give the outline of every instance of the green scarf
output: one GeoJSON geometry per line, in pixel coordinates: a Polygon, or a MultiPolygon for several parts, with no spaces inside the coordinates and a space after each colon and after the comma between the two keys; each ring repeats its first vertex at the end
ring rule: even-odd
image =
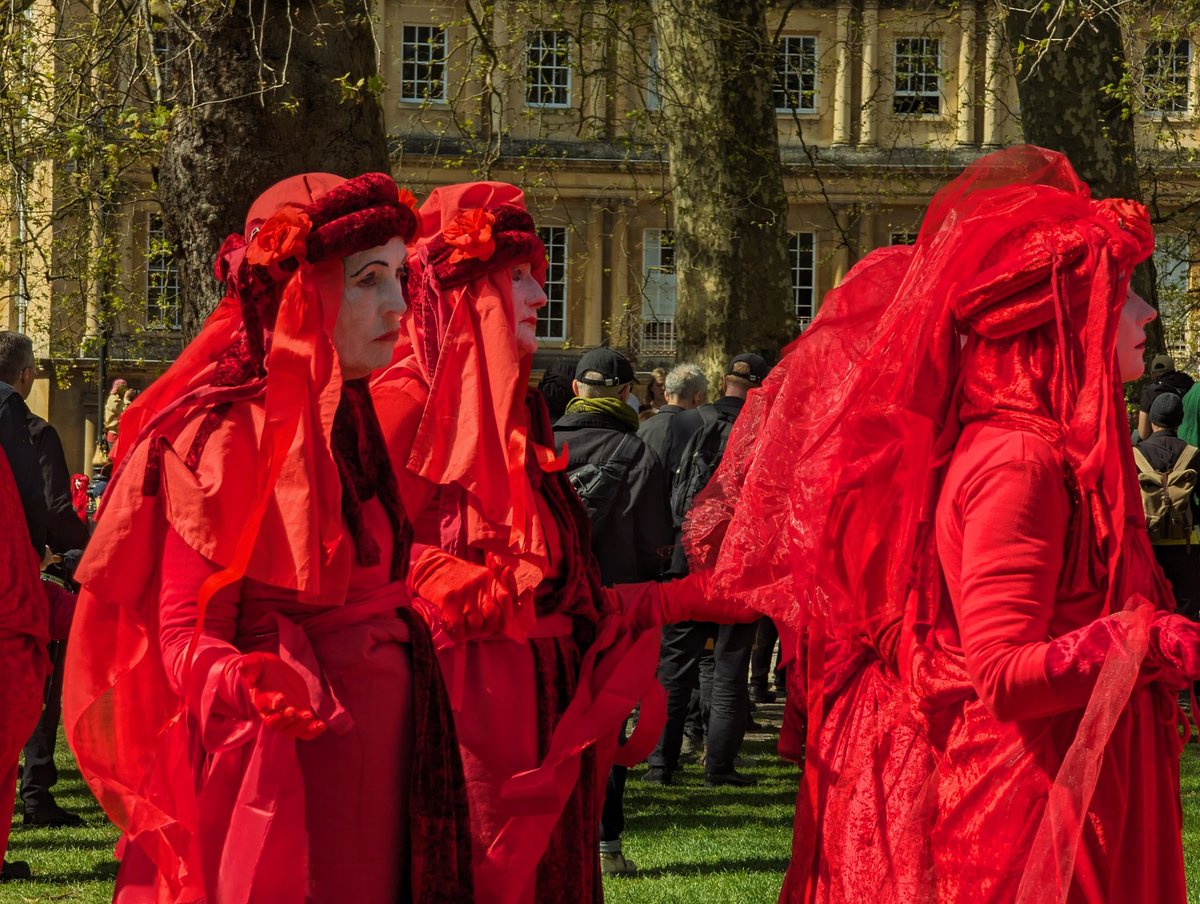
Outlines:
{"type": "Polygon", "coordinates": [[[635,432],[639,426],[638,414],[623,399],[610,397],[594,398],[584,398],[576,397],[571,400],[565,409],[567,413],[601,414],[613,417],[628,425],[635,432]]]}

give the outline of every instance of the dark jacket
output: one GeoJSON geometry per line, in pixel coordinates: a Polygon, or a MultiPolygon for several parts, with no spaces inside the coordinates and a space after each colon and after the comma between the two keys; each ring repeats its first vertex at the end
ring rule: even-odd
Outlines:
{"type": "MultiPolygon", "coordinates": [[[[1182,439],[1178,437],[1174,429],[1160,429],[1147,438],[1138,443],[1137,447],[1156,470],[1168,473],[1188,444],[1182,439]]],[[[1200,459],[1195,461],[1194,466],[1200,466],[1200,459]]]]}
{"type": "Polygon", "coordinates": [[[73,505],[71,479],[60,437],[54,427],[37,415],[29,413],[28,428],[32,438],[44,485],[44,498],[47,509],[47,543],[55,553],[65,553],[70,550],[84,550],[89,537],[88,530],[79,517],[73,505]]]}
{"type": "Polygon", "coordinates": [[[44,483],[33,440],[28,427],[29,411],[24,401],[14,388],[6,383],[0,381],[0,443],[14,476],[32,543],[40,560],[47,543],[47,528],[48,514],[45,499],[44,483]]]}
{"type": "Polygon", "coordinates": [[[568,412],[554,424],[555,445],[560,452],[565,444],[568,449],[568,475],[585,464],[608,461],[615,455],[624,436],[631,436],[635,450],[625,457],[632,459],[622,491],[616,498],[602,531],[592,536],[592,550],[599,563],[602,581],[605,585],[653,580],[661,575],[664,553],[672,544],[672,526],[667,506],[666,476],[656,455],[640,441],[628,425],[607,414],[568,412]]]}
{"type": "Polygon", "coordinates": [[[701,418],[690,411],[675,405],[668,404],[659,409],[658,413],[641,424],[638,433],[639,438],[656,454],[666,473],[667,481],[667,494],[669,497],[671,480],[679,464],[680,455],[689,438],[702,424],[701,418]]]}

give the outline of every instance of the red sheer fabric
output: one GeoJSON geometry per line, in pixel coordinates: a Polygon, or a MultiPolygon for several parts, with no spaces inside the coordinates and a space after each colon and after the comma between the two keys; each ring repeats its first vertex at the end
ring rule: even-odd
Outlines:
{"type": "MultiPolygon", "coordinates": [[[[518,354],[512,308],[511,267],[527,261],[538,279],[544,281],[546,257],[518,189],[497,182],[437,188],[421,210],[427,233],[413,256],[409,285],[413,316],[396,364],[375,379],[372,390],[418,543],[436,546],[474,563],[497,560],[512,568],[520,598],[506,634],[454,644],[443,635],[439,657],[454,705],[470,800],[476,886],[480,899],[498,904],[558,904],[568,889],[571,901],[600,901],[598,821],[604,779],[615,755],[620,726],[653,681],[658,649],[658,630],[638,624],[637,608],[601,589],[585,514],[561,471],[544,402],[528,385],[531,358],[518,354]]],[[[644,735],[657,734],[654,705],[643,709],[644,735]]],[[[635,752],[644,747],[641,735],[625,749],[635,752]]],[[[464,568],[464,582],[477,572],[464,568]]]]}
{"type": "MultiPolygon", "coordinates": [[[[245,586],[269,587],[282,598],[269,646],[304,676],[333,735],[352,728],[330,702],[330,685],[349,677],[357,653],[364,668],[373,661],[363,643],[345,641],[365,615],[386,616],[396,643],[409,633],[399,590],[367,613],[353,582],[357,558],[392,572],[391,542],[358,549],[345,519],[342,473],[348,464],[336,438],[335,419],[344,407],[344,384],[330,337],[341,300],[343,255],[417,233],[416,213],[388,175],[375,173],[349,180],[312,173],[285,181],[266,193],[251,209],[244,237],[227,240],[217,265],[229,291],[202,331],[171,369],[138,399],[123,422],[117,468],[78,576],[83,586],[64,690],[64,724],[81,769],[106,812],[125,834],[121,889],[130,901],[300,901],[310,892],[310,881],[323,882],[321,900],[333,900],[330,883],[310,868],[303,762],[295,740],[252,719],[221,720],[203,691],[222,673],[221,657],[241,647],[212,643],[206,615],[210,602],[245,586]],[[181,575],[165,569],[163,553],[173,538],[205,565],[190,592],[190,626],[166,644],[161,634],[164,589],[181,575]],[[344,618],[329,640],[319,626],[344,618]]],[[[469,855],[454,838],[461,805],[461,772],[455,786],[454,764],[439,762],[409,802],[423,819],[439,806],[444,818],[414,823],[414,846],[442,845],[444,851],[413,850],[415,901],[470,900],[469,855]]],[[[400,737],[373,752],[403,766],[402,747],[434,759],[455,749],[440,682],[430,687],[413,638],[413,682],[423,686],[413,744],[400,737]]],[[[248,646],[259,638],[236,633],[226,638],[248,646]]],[[[433,661],[426,634],[424,642],[426,672],[433,661]]],[[[364,414],[352,403],[351,423],[364,414]]]]}
{"type": "Polygon", "coordinates": [[[785,900],[1178,900],[1182,880],[1176,856],[1147,885],[1127,868],[1147,837],[1178,851],[1177,789],[1167,787],[1178,750],[1170,688],[1142,669],[1149,622],[1172,599],[1145,538],[1114,353],[1116,328],[1132,268],[1153,249],[1148,216],[1132,202],[1094,201],[1060,154],[1019,146],[978,160],[932,201],[915,247],[875,251],[854,269],[738,418],[724,463],[688,520],[685,539],[696,565],[713,569],[714,586],[803,631],[810,721],[805,785],[798,804],[796,844],[785,900]],[[1003,503],[990,506],[984,482],[962,489],[948,478],[970,463],[1003,465],[1003,503]],[[1040,444],[1041,458],[1008,448],[987,457],[976,440],[984,429],[1040,444]],[[1133,774],[1161,769],[1168,781],[1144,786],[1147,801],[1125,795],[1133,774]],[[937,530],[962,531],[961,548],[934,537],[937,530]],[[1098,619],[1105,623],[1085,639],[1074,635],[1098,619]],[[1051,675],[1047,665],[1066,658],[1071,666],[1051,675]],[[848,678],[834,667],[858,659],[848,678]]]}

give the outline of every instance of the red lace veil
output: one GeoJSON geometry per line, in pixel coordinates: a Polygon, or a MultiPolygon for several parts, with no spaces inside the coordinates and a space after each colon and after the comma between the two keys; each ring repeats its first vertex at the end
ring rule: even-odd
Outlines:
{"type": "Polygon", "coordinates": [[[421,208],[423,238],[409,260],[409,298],[413,311],[392,367],[377,378],[373,387],[383,411],[388,385],[409,377],[428,390],[407,464],[408,471],[437,486],[457,485],[466,493],[467,542],[480,553],[497,555],[512,565],[519,589],[527,594],[541,584],[550,561],[526,466],[531,458],[548,470],[561,466],[552,450],[532,442],[526,396],[532,358],[518,353],[513,315],[511,268],[530,262],[534,278],[544,284],[547,266],[546,253],[519,189],[503,182],[478,182],[435,189],[421,208]]]}
{"type": "MultiPolygon", "coordinates": [[[[935,511],[945,469],[962,426],[979,418],[1036,432],[1061,450],[1085,516],[1066,556],[1092,572],[1106,589],[1106,612],[1131,611],[1127,647],[1111,655],[1055,787],[1027,878],[1034,888],[1068,887],[1074,849],[1106,738],[1132,688],[1145,647],[1145,618],[1131,616],[1148,598],[1160,609],[1174,604],[1149,547],[1128,439],[1115,347],[1117,326],[1132,270],[1154,248],[1148,214],[1133,201],[1095,201],[1062,155],[1028,145],[999,151],[977,161],[932,199],[915,246],[880,249],[864,258],[827,297],[811,327],[791,345],[760,391],[752,392],[734,428],[722,466],[695,506],[685,528],[685,543],[696,566],[710,569],[716,588],[796,628],[808,629],[809,712],[821,712],[823,688],[821,639],[826,633],[889,650],[905,679],[945,599],[933,532],[935,511]],[[899,649],[879,640],[899,628],[899,649]]],[[[812,718],[809,743],[815,743],[819,719],[812,718]]],[[[816,776],[808,770],[809,800],[816,776]]]]}
{"type": "Polygon", "coordinates": [[[413,198],[384,173],[348,179],[317,173],[289,178],[266,191],[251,208],[244,233],[225,240],[215,268],[227,292],[201,332],[174,364],[125,411],[115,455],[116,470],[97,518],[97,528],[76,577],[84,585],[73,627],[64,696],[64,726],[81,769],[106,813],[157,865],[178,901],[202,900],[195,789],[181,780],[178,764],[190,758],[185,705],[168,684],[158,646],[157,615],[161,541],[167,524],[220,569],[199,590],[200,621],[211,595],[245,576],[296,592],[298,599],[328,604],[344,598],[352,547],[342,521],[342,487],[330,441],[343,383],[330,336],[342,297],[342,256],[401,237],[411,241],[420,229],[413,198]],[[259,398],[262,406],[232,405],[259,398]]]}

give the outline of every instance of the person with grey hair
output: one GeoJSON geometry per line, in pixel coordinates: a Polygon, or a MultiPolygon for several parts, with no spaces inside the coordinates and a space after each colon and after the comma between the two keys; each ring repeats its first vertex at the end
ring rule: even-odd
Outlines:
{"type": "Polygon", "coordinates": [[[700,419],[692,417],[677,419],[675,415],[698,408],[705,400],[707,392],[707,378],[699,366],[692,363],[685,363],[676,366],[667,373],[664,382],[666,404],[660,408],[657,415],[643,423],[638,432],[639,438],[657,454],[668,476],[667,491],[669,496],[670,478],[678,467],[680,454],[688,439],[701,424],[700,419]]]}

